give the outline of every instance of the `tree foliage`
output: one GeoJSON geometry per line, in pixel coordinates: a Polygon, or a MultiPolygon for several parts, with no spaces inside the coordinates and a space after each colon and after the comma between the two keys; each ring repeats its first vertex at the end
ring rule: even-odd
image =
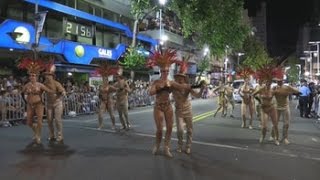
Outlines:
{"type": "Polygon", "coordinates": [[[182,25],[182,30],[185,37],[193,36],[197,44],[201,46],[205,44],[209,46],[211,53],[217,56],[223,56],[225,52],[225,48],[228,44],[228,46],[234,49],[241,47],[244,40],[248,36],[249,29],[247,25],[243,19],[243,0],[213,0],[209,1],[205,0],[171,0],[171,6],[172,10],[177,14],[181,21],[182,25]]]}
{"type": "Polygon", "coordinates": [[[300,67],[296,65],[299,64],[300,64],[299,59],[294,56],[290,56],[286,59],[287,63],[287,64],[289,68],[286,73],[287,78],[289,82],[293,82],[294,83],[299,81],[300,77],[299,76],[300,71],[300,67]]]}
{"type": "Polygon", "coordinates": [[[210,69],[210,61],[209,57],[206,56],[201,60],[200,61],[198,64],[198,70],[201,72],[203,72],[210,69]]]}
{"type": "Polygon", "coordinates": [[[131,46],[136,46],[136,36],[138,32],[138,26],[139,22],[145,15],[146,14],[145,11],[150,8],[150,0],[131,0],[131,14],[133,15],[134,19],[133,35],[132,42],[131,46]]]}
{"type": "Polygon", "coordinates": [[[204,56],[206,57],[203,57],[202,61],[201,59],[200,62],[198,64],[198,69],[200,72],[199,77],[198,75],[198,79],[196,83],[196,84],[200,84],[199,83],[201,79],[201,75],[202,76],[204,72],[210,69],[210,58],[208,56],[204,56]]]}
{"type": "Polygon", "coordinates": [[[271,63],[272,60],[269,58],[268,54],[265,49],[261,42],[257,40],[254,36],[248,36],[243,45],[243,50],[245,54],[244,56],[244,60],[242,62],[243,65],[251,67],[254,70],[258,69],[270,63],[271,63]]]}
{"type": "Polygon", "coordinates": [[[135,47],[130,46],[127,50],[127,52],[125,53],[123,62],[120,62],[120,66],[121,64],[125,69],[132,70],[136,70],[140,69],[144,67],[146,63],[146,57],[141,53],[139,53],[139,49],[141,49],[142,48],[137,46],[135,47]]]}

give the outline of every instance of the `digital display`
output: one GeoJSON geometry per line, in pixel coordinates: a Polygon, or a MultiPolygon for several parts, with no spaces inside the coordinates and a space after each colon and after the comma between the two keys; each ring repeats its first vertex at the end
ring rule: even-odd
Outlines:
{"type": "Polygon", "coordinates": [[[64,21],[65,25],[64,23],[64,32],[66,33],[75,35],[89,38],[92,38],[93,34],[92,27],[83,25],[77,23],[66,21],[64,21]]]}

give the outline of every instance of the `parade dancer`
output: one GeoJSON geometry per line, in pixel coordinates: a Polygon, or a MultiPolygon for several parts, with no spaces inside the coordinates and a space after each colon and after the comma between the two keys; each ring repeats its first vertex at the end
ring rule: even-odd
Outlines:
{"type": "Polygon", "coordinates": [[[123,76],[122,75],[122,69],[119,70],[117,77],[116,75],[117,81],[114,85],[115,88],[117,89],[116,94],[116,104],[119,115],[120,120],[122,125],[122,129],[124,129],[129,130],[131,127],[131,125],[128,118],[128,93],[132,91],[131,90],[127,82],[123,76]]]}
{"type": "Polygon", "coordinates": [[[253,113],[254,109],[253,100],[251,96],[252,91],[253,93],[253,89],[252,86],[249,84],[250,76],[254,73],[250,68],[246,67],[242,67],[244,68],[240,68],[239,73],[238,71],[240,78],[241,76],[244,80],[244,84],[240,87],[239,92],[240,95],[242,99],[241,108],[242,123],[241,127],[244,128],[246,128],[247,110],[249,109],[250,122],[249,123],[249,129],[253,129],[252,125],[253,119],[253,113]]]}
{"type": "Polygon", "coordinates": [[[27,69],[29,76],[29,82],[22,87],[23,98],[25,94],[26,95],[27,113],[27,125],[32,129],[34,136],[33,134],[33,139],[37,144],[41,144],[41,134],[43,117],[44,107],[44,103],[42,97],[44,91],[48,92],[49,93],[53,93],[52,91],[43,84],[39,82],[38,81],[38,77],[39,73],[43,70],[45,66],[41,60],[33,60],[28,58],[24,58],[18,66],[18,68],[23,69],[27,69]],[[33,119],[36,114],[37,120],[37,125],[33,124],[33,119]]]}
{"type": "Polygon", "coordinates": [[[96,69],[97,73],[101,75],[103,80],[103,84],[99,87],[99,96],[100,104],[98,116],[98,128],[100,131],[103,127],[103,114],[107,111],[108,111],[111,121],[112,124],[111,129],[114,130],[116,129],[115,124],[115,117],[113,111],[113,100],[112,93],[116,91],[117,89],[109,84],[108,78],[110,75],[114,75],[118,72],[118,68],[107,63],[103,63],[96,69]]]}
{"type": "Polygon", "coordinates": [[[282,141],[287,145],[290,143],[288,139],[288,130],[290,122],[291,117],[290,113],[289,100],[288,96],[291,94],[296,93],[294,94],[299,94],[299,90],[290,86],[285,85],[284,86],[282,76],[283,78],[283,73],[280,78],[275,78],[276,82],[277,80],[277,85],[274,89],[274,92],[276,100],[277,118],[278,116],[277,122],[279,123],[280,118],[282,117],[283,119],[283,126],[282,141]]]}
{"type": "Polygon", "coordinates": [[[279,77],[279,75],[282,71],[281,68],[273,66],[274,65],[270,64],[259,69],[256,73],[256,77],[265,83],[265,85],[257,90],[253,92],[252,96],[254,96],[258,94],[260,95],[261,105],[261,121],[262,125],[261,132],[261,136],[259,140],[260,143],[263,143],[264,140],[266,135],[267,129],[267,123],[269,118],[271,119],[273,126],[274,138],[274,142],[277,146],[278,145],[280,144],[278,140],[279,139],[279,135],[277,117],[277,111],[274,104],[273,103],[273,98],[275,94],[273,90],[271,89],[271,85],[273,77],[279,77]]]}
{"type": "MultiPolygon", "coordinates": [[[[259,121],[260,122],[259,127],[262,127],[261,122],[261,104],[260,95],[257,95],[254,97],[256,101],[256,114],[259,121]]],[[[258,79],[258,81],[257,79],[258,83],[255,88],[254,91],[255,91],[261,88],[262,86],[263,88],[262,80],[258,79]]]]}
{"type": "Polygon", "coordinates": [[[225,117],[227,112],[227,101],[225,87],[222,81],[220,79],[219,84],[219,86],[213,89],[213,92],[218,92],[218,107],[215,111],[213,115],[214,118],[218,112],[222,109],[221,117],[225,117]]]}
{"type": "Polygon", "coordinates": [[[188,85],[180,85],[177,83],[168,80],[169,69],[171,64],[176,62],[176,51],[168,49],[162,53],[158,51],[154,53],[152,57],[148,61],[147,66],[150,67],[159,66],[161,74],[160,79],[154,81],[150,87],[149,92],[150,96],[155,95],[154,113],[153,113],[156,126],[156,141],[154,146],[152,152],[155,156],[158,153],[160,146],[162,138],[163,124],[164,119],[166,123],[166,130],[164,144],[164,154],[168,157],[173,157],[170,151],[170,146],[171,136],[173,124],[173,109],[170,100],[169,96],[172,90],[187,89],[191,87],[188,85]]]}
{"type": "Polygon", "coordinates": [[[63,127],[62,123],[63,105],[63,98],[66,94],[66,92],[64,88],[59,82],[54,79],[55,74],[55,65],[52,63],[47,66],[47,72],[44,73],[45,77],[45,80],[44,85],[54,92],[52,93],[48,93],[47,96],[47,115],[46,113],[48,123],[49,133],[49,141],[55,141],[62,143],[64,138],[63,137],[63,127]],[[57,131],[57,139],[55,136],[53,121],[55,120],[56,127],[57,131]]]}
{"type": "MultiPolygon", "coordinates": [[[[191,153],[192,135],[193,134],[192,109],[191,103],[189,99],[190,94],[196,98],[200,98],[203,92],[205,86],[205,82],[201,82],[201,88],[199,92],[195,92],[193,89],[189,88],[185,89],[173,90],[173,98],[175,102],[175,112],[177,129],[178,145],[177,152],[182,153],[183,140],[184,126],[184,122],[186,125],[187,137],[185,153],[189,154],[191,153]]],[[[180,71],[178,74],[174,75],[175,82],[176,82],[182,85],[188,85],[189,81],[189,80],[186,74],[188,66],[187,61],[181,61],[179,62],[180,66],[180,71]]]]}
{"type": "Polygon", "coordinates": [[[228,83],[225,87],[225,95],[227,100],[226,105],[226,112],[228,109],[228,104],[230,104],[231,105],[230,116],[231,117],[233,118],[234,117],[233,112],[234,112],[235,102],[233,96],[234,88],[232,86],[232,81],[228,81],[228,83]]]}

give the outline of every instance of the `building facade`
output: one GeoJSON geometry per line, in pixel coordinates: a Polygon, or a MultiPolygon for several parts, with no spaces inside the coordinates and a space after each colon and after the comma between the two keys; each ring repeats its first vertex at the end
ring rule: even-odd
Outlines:
{"type": "MultiPolygon", "coordinates": [[[[39,54],[49,54],[55,56],[58,70],[73,72],[92,72],[88,68],[97,61],[106,61],[104,60],[116,61],[121,57],[131,42],[133,33],[130,28],[133,21],[127,14],[125,15],[111,11],[100,4],[89,1],[77,0],[24,0],[22,3],[21,0],[2,0],[0,8],[0,36],[2,40],[0,43],[0,59],[16,59],[25,54],[31,51],[33,46],[36,42],[36,31],[38,30],[34,25],[36,16],[35,15],[36,3],[38,6],[38,14],[46,12],[46,20],[44,21],[43,28],[38,41],[38,49],[39,54]]],[[[144,35],[138,34],[137,39],[138,43],[145,49],[145,52],[153,51],[158,44],[158,41],[144,35]]]]}

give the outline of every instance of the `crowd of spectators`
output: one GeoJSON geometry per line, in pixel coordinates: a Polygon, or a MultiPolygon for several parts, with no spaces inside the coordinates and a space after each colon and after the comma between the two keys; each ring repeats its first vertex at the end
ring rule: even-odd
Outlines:
{"type": "MultiPolygon", "coordinates": [[[[26,107],[26,103],[23,96],[21,92],[23,86],[28,80],[27,76],[16,78],[13,76],[9,76],[0,78],[0,125],[6,122],[10,122],[9,126],[13,124],[18,123],[23,119],[25,119],[26,114],[25,111],[26,107]]],[[[97,113],[99,105],[99,100],[98,87],[94,86],[90,86],[88,81],[81,83],[76,83],[71,79],[67,79],[63,80],[59,80],[67,91],[67,95],[64,99],[64,116],[75,116],[83,114],[97,113]]],[[[149,106],[154,104],[154,97],[148,95],[148,90],[150,82],[140,80],[134,81],[128,80],[128,83],[131,89],[128,99],[129,103],[129,110],[138,107],[149,106]]],[[[216,96],[210,91],[213,87],[209,86],[205,89],[202,98],[208,98],[214,96],[216,96]]],[[[44,78],[40,77],[40,82],[43,82],[44,78]]],[[[114,105],[116,108],[116,101],[114,98],[114,105]]],[[[46,102],[45,97],[43,95],[43,101],[46,102]]],[[[111,84],[114,82],[110,82],[111,84]]]]}

